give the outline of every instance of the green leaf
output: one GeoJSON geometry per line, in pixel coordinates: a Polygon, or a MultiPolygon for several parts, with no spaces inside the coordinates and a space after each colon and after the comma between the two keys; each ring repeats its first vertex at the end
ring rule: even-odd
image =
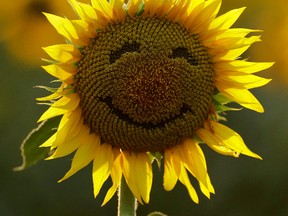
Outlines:
{"type": "Polygon", "coordinates": [[[26,138],[22,143],[20,148],[23,161],[21,165],[18,167],[14,168],[14,171],[21,171],[31,166],[32,165],[37,163],[45,158],[49,155],[50,149],[49,147],[38,147],[42,144],[55,133],[60,121],[61,117],[62,116],[58,116],[53,118],[52,118],[42,122],[38,127],[30,132],[26,138]]]}
{"type": "Polygon", "coordinates": [[[218,93],[213,96],[214,100],[220,103],[221,104],[226,104],[234,101],[232,101],[232,100],[227,98],[227,97],[220,93],[218,93]]]}

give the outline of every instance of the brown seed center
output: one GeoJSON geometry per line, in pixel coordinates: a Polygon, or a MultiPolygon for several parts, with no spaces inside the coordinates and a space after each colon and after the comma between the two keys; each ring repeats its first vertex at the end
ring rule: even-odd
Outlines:
{"type": "Polygon", "coordinates": [[[145,151],[162,151],[170,147],[181,143],[186,138],[194,136],[195,132],[203,123],[207,119],[214,89],[214,72],[212,62],[206,48],[202,46],[197,34],[192,34],[180,25],[164,19],[140,16],[133,19],[128,18],[120,23],[108,25],[105,30],[99,30],[98,35],[89,46],[85,47],[82,51],[83,58],[78,62],[78,72],[74,77],[76,82],[75,87],[81,99],[80,103],[85,121],[92,131],[100,135],[102,142],[106,142],[116,147],[136,152],[145,151]]]}
{"type": "Polygon", "coordinates": [[[148,56],[145,58],[141,55],[129,55],[119,61],[117,66],[119,71],[120,76],[115,84],[115,93],[113,99],[113,105],[121,110],[132,118],[139,123],[148,123],[150,122],[154,124],[159,123],[164,120],[168,119],[174,115],[178,114],[183,103],[181,99],[181,75],[175,62],[166,57],[160,57],[152,59],[148,56]],[[121,71],[125,71],[125,73],[121,73],[121,71]],[[129,62],[129,65],[124,63],[129,62]]]}

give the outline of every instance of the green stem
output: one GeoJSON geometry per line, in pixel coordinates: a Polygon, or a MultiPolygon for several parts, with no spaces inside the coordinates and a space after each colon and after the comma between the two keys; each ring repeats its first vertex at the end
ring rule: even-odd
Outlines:
{"type": "Polygon", "coordinates": [[[118,216],[136,216],[137,203],[136,199],[131,191],[128,186],[126,182],[124,177],[122,177],[120,186],[118,192],[118,216]]]}

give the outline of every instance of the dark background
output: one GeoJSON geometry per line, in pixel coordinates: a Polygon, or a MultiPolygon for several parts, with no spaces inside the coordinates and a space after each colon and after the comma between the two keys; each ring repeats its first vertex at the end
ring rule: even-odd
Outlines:
{"type": "MultiPolygon", "coordinates": [[[[266,86],[252,91],[265,107],[265,114],[260,114],[244,109],[239,112],[229,112],[227,124],[241,135],[249,148],[263,157],[263,161],[243,156],[237,159],[220,155],[214,152],[206,146],[202,145],[207,161],[209,173],[216,192],[209,200],[199,192],[200,202],[198,205],[191,201],[185,187],[179,183],[171,192],[164,191],[162,184],[162,173],[155,165],[154,170],[154,178],[150,204],[138,207],[138,215],[142,216],[154,211],[162,211],[170,216],[209,215],[247,215],[288,215],[288,145],[287,137],[288,129],[288,92],[286,64],[288,44],[286,40],[288,33],[288,24],[283,8],[287,9],[288,3],[282,0],[276,2],[272,1],[224,0],[221,13],[230,9],[244,6],[248,7],[235,26],[263,29],[263,42],[253,45],[249,52],[245,53],[245,57],[249,57],[253,61],[277,61],[274,67],[260,74],[274,80],[266,86]]],[[[97,199],[93,198],[91,171],[90,165],[62,183],[56,183],[70,167],[71,156],[51,161],[44,161],[22,172],[14,172],[13,168],[21,164],[21,160],[19,148],[22,141],[33,127],[37,126],[36,121],[47,107],[36,105],[35,98],[46,95],[45,91],[33,88],[37,85],[47,85],[53,79],[38,66],[31,66],[15,58],[4,41],[0,46],[0,178],[0,216],[57,216],[64,215],[75,216],[116,215],[117,205],[117,195],[105,207],[100,207],[108,186],[103,189],[97,199]]],[[[191,178],[195,188],[199,191],[197,182],[191,178]]]]}

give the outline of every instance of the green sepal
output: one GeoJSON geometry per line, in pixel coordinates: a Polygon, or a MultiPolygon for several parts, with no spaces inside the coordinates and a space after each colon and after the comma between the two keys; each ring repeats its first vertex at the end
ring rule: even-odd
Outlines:
{"type": "Polygon", "coordinates": [[[49,147],[38,147],[42,144],[55,133],[61,119],[61,115],[56,117],[52,118],[42,122],[37,128],[32,130],[25,139],[22,143],[20,148],[21,152],[22,160],[22,164],[18,167],[14,168],[14,171],[21,171],[35,164],[44,159],[49,155],[50,149],[49,147]]]}
{"type": "Polygon", "coordinates": [[[155,153],[149,153],[148,155],[150,159],[150,160],[152,164],[154,160],[156,160],[158,168],[160,169],[161,167],[161,161],[163,157],[163,156],[162,154],[158,152],[153,152],[155,153]]]}
{"type": "Polygon", "coordinates": [[[49,59],[41,58],[41,60],[49,64],[57,64],[58,62],[59,61],[49,59]]]}
{"type": "Polygon", "coordinates": [[[219,92],[217,92],[217,93],[213,95],[213,98],[216,102],[217,101],[222,104],[226,104],[232,102],[233,102],[233,101],[225,96],[219,92]]]}
{"type": "Polygon", "coordinates": [[[233,101],[228,98],[222,94],[220,93],[218,93],[213,96],[213,98],[214,108],[216,112],[234,111],[238,111],[242,109],[240,108],[235,108],[226,106],[226,104],[233,102],[233,101]]]}
{"type": "Polygon", "coordinates": [[[214,101],[214,107],[216,112],[220,112],[233,111],[238,111],[242,109],[243,108],[235,108],[229,107],[225,105],[221,104],[216,101],[214,101]]]}
{"type": "Polygon", "coordinates": [[[34,88],[44,89],[52,93],[54,93],[60,88],[55,88],[44,86],[35,86],[34,88]]]}
{"type": "Polygon", "coordinates": [[[143,2],[141,2],[138,10],[136,14],[136,16],[141,16],[144,11],[145,7],[145,3],[143,2]]]}

